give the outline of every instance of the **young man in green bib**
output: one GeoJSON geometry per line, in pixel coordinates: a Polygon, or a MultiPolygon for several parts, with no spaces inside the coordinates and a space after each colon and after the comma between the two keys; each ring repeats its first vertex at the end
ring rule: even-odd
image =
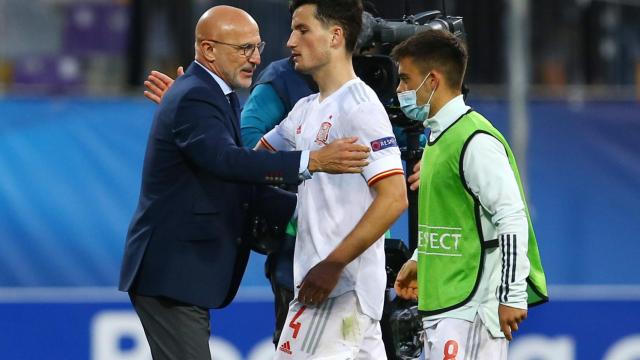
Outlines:
{"type": "Polygon", "coordinates": [[[419,184],[419,242],[413,257],[402,268],[395,282],[396,293],[403,298],[417,299],[425,331],[425,359],[476,359],[507,360],[507,343],[512,339],[512,333],[526,317],[528,306],[548,301],[546,283],[515,159],[504,137],[481,115],[465,104],[461,89],[467,63],[467,52],[463,43],[452,34],[442,31],[425,31],[406,40],[395,48],[392,55],[399,65],[400,84],[397,90],[401,108],[407,117],[424,123],[431,131],[418,174],[409,179],[417,181],[412,188],[419,184]]]}

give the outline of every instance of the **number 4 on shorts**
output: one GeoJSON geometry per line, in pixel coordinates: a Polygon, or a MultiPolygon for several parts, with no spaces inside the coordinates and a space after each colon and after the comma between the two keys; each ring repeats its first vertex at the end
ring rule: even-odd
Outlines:
{"type": "Polygon", "coordinates": [[[294,329],[293,336],[292,334],[293,339],[297,338],[297,336],[302,324],[298,322],[295,321],[299,318],[306,308],[306,306],[302,306],[295,315],[290,322],[289,325],[290,328],[294,329]]]}

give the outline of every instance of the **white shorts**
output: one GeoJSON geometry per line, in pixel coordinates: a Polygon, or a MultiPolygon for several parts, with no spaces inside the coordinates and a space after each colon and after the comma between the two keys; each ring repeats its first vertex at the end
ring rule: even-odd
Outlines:
{"type": "Polygon", "coordinates": [[[430,326],[425,328],[425,360],[507,360],[507,349],[508,341],[503,337],[496,338],[492,336],[477,314],[473,322],[459,319],[449,318],[445,318],[435,322],[427,322],[430,326]]]}
{"type": "Polygon", "coordinates": [[[382,339],[379,321],[372,318],[362,313],[355,292],[351,291],[339,296],[327,299],[323,304],[311,306],[304,306],[295,299],[290,303],[288,315],[281,334],[274,359],[362,360],[369,359],[373,360],[386,359],[386,353],[382,339]]]}

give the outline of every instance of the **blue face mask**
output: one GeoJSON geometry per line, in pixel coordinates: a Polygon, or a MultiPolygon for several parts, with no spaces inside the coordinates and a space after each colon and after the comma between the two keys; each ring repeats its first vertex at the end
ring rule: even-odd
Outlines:
{"type": "Polygon", "coordinates": [[[417,121],[423,121],[427,119],[429,115],[430,109],[430,102],[435,92],[436,88],[434,88],[426,104],[419,106],[417,104],[417,92],[422,86],[426,80],[432,73],[428,73],[425,77],[422,82],[417,89],[405,91],[397,94],[401,110],[402,110],[406,117],[412,120],[417,121]]]}

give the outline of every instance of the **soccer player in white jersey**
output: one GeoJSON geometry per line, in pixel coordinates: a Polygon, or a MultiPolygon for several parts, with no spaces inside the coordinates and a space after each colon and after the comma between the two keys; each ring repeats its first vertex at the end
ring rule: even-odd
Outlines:
{"type": "MultiPolygon", "coordinates": [[[[423,122],[431,131],[419,175],[419,241],[414,257],[403,266],[396,280],[395,289],[402,298],[417,299],[425,331],[425,360],[507,360],[508,341],[526,316],[528,306],[547,301],[546,283],[514,156],[503,136],[484,117],[467,106],[460,91],[467,63],[467,52],[462,42],[449,32],[429,30],[415,35],[396,47],[391,54],[399,63],[399,99],[401,108],[407,117],[423,122]]],[[[409,180],[415,180],[415,173],[409,180]]]]}
{"type": "Polygon", "coordinates": [[[276,359],[386,359],[379,322],[382,314],[386,279],[383,234],[407,207],[406,188],[400,155],[387,114],[373,90],[355,76],[351,58],[361,26],[362,6],[359,0],[294,0],[290,7],[292,14],[292,33],[287,44],[291,50],[296,70],[312,75],[319,88],[319,93],[300,99],[284,121],[262,138],[257,147],[272,150],[321,148],[333,140],[345,136],[357,136],[359,142],[371,147],[369,163],[362,174],[325,176],[318,172],[300,185],[298,193],[298,230],[294,260],[294,281],[297,286],[295,300],[290,304],[289,313],[276,350],[276,359]]]}

